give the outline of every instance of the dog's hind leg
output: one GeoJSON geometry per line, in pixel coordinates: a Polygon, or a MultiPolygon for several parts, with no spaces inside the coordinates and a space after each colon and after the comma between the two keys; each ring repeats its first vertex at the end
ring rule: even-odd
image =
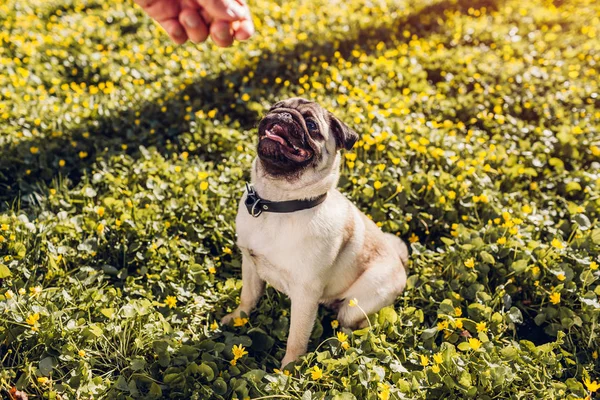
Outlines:
{"type": "Polygon", "coordinates": [[[395,257],[387,257],[375,260],[344,294],[345,302],[340,308],[338,315],[338,320],[342,326],[356,329],[367,325],[365,314],[369,315],[378,311],[385,306],[393,304],[398,295],[402,292],[406,283],[406,273],[404,268],[400,259],[395,257]],[[356,306],[349,301],[355,300],[356,306]]]}

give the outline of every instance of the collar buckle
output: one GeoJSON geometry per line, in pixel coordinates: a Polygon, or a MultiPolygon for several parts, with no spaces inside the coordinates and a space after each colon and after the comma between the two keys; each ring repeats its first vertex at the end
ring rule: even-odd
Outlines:
{"type": "Polygon", "coordinates": [[[254,189],[255,188],[247,183],[246,182],[247,196],[245,203],[248,211],[252,216],[256,218],[260,216],[263,212],[263,207],[267,209],[269,208],[265,205],[261,207],[260,203],[262,199],[259,197],[254,189]]]}

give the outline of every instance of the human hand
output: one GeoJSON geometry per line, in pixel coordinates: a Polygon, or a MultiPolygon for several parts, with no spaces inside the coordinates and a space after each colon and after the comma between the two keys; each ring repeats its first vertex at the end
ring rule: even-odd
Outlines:
{"type": "Polygon", "coordinates": [[[215,44],[221,47],[229,47],[236,40],[246,40],[252,36],[254,29],[249,9],[244,0],[134,0],[136,4],[140,5],[148,15],[159,23],[175,43],[184,44],[188,39],[195,43],[204,42],[210,35],[215,44]]]}

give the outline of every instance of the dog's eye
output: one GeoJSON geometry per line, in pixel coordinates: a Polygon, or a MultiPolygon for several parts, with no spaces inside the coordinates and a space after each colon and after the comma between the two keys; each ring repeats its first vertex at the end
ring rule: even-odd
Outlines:
{"type": "Polygon", "coordinates": [[[307,120],[306,123],[306,125],[309,131],[314,131],[318,130],[317,124],[313,121],[311,120],[307,120]]]}

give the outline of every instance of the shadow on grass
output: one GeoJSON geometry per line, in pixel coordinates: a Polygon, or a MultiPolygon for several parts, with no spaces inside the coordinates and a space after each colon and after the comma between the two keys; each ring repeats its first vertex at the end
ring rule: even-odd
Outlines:
{"type": "MultiPolygon", "coordinates": [[[[267,52],[254,59],[248,67],[226,71],[198,80],[166,101],[149,101],[138,107],[134,107],[84,122],[78,127],[65,132],[59,137],[46,136],[3,146],[0,152],[0,211],[16,207],[26,208],[36,203],[39,194],[45,191],[44,186],[59,177],[67,178],[76,184],[91,167],[98,157],[108,157],[125,152],[135,158],[140,157],[139,146],[153,146],[166,155],[178,150],[182,133],[190,132],[190,124],[194,119],[193,115],[188,122],[184,117],[200,110],[207,112],[212,109],[218,109],[217,118],[227,113],[239,123],[240,130],[251,129],[261,117],[245,103],[234,99],[234,94],[244,90],[263,89],[263,78],[279,77],[295,82],[299,76],[291,67],[300,62],[300,56],[307,51],[316,56],[322,56],[329,61],[333,60],[335,52],[339,51],[343,58],[349,58],[352,50],[358,48],[370,55],[378,42],[389,44],[407,41],[401,34],[405,29],[423,38],[442,29],[440,23],[456,12],[466,12],[470,8],[496,9],[496,0],[484,0],[468,1],[446,0],[429,5],[406,16],[397,18],[392,24],[354,30],[346,39],[339,41],[329,40],[313,43],[303,43],[292,49],[281,52],[267,52]],[[252,71],[255,78],[244,84],[241,80],[252,71]],[[190,101],[183,101],[186,95],[190,97],[190,101]],[[33,155],[31,148],[39,150],[33,155]],[[192,112],[185,111],[191,106],[192,112]],[[163,106],[167,111],[161,112],[163,106]]],[[[223,155],[237,146],[237,140],[232,140],[222,146],[207,146],[196,153],[200,158],[210,161],[218,161],[223,155]]],[[[257,99],[265,102],[277,100],[278,95],[283,89],[284,85],[272,85],[267,94],[268,98],[257,99]]],[[[198,129],[200,143],[211,143],[211,129],[198,129]]]]}

